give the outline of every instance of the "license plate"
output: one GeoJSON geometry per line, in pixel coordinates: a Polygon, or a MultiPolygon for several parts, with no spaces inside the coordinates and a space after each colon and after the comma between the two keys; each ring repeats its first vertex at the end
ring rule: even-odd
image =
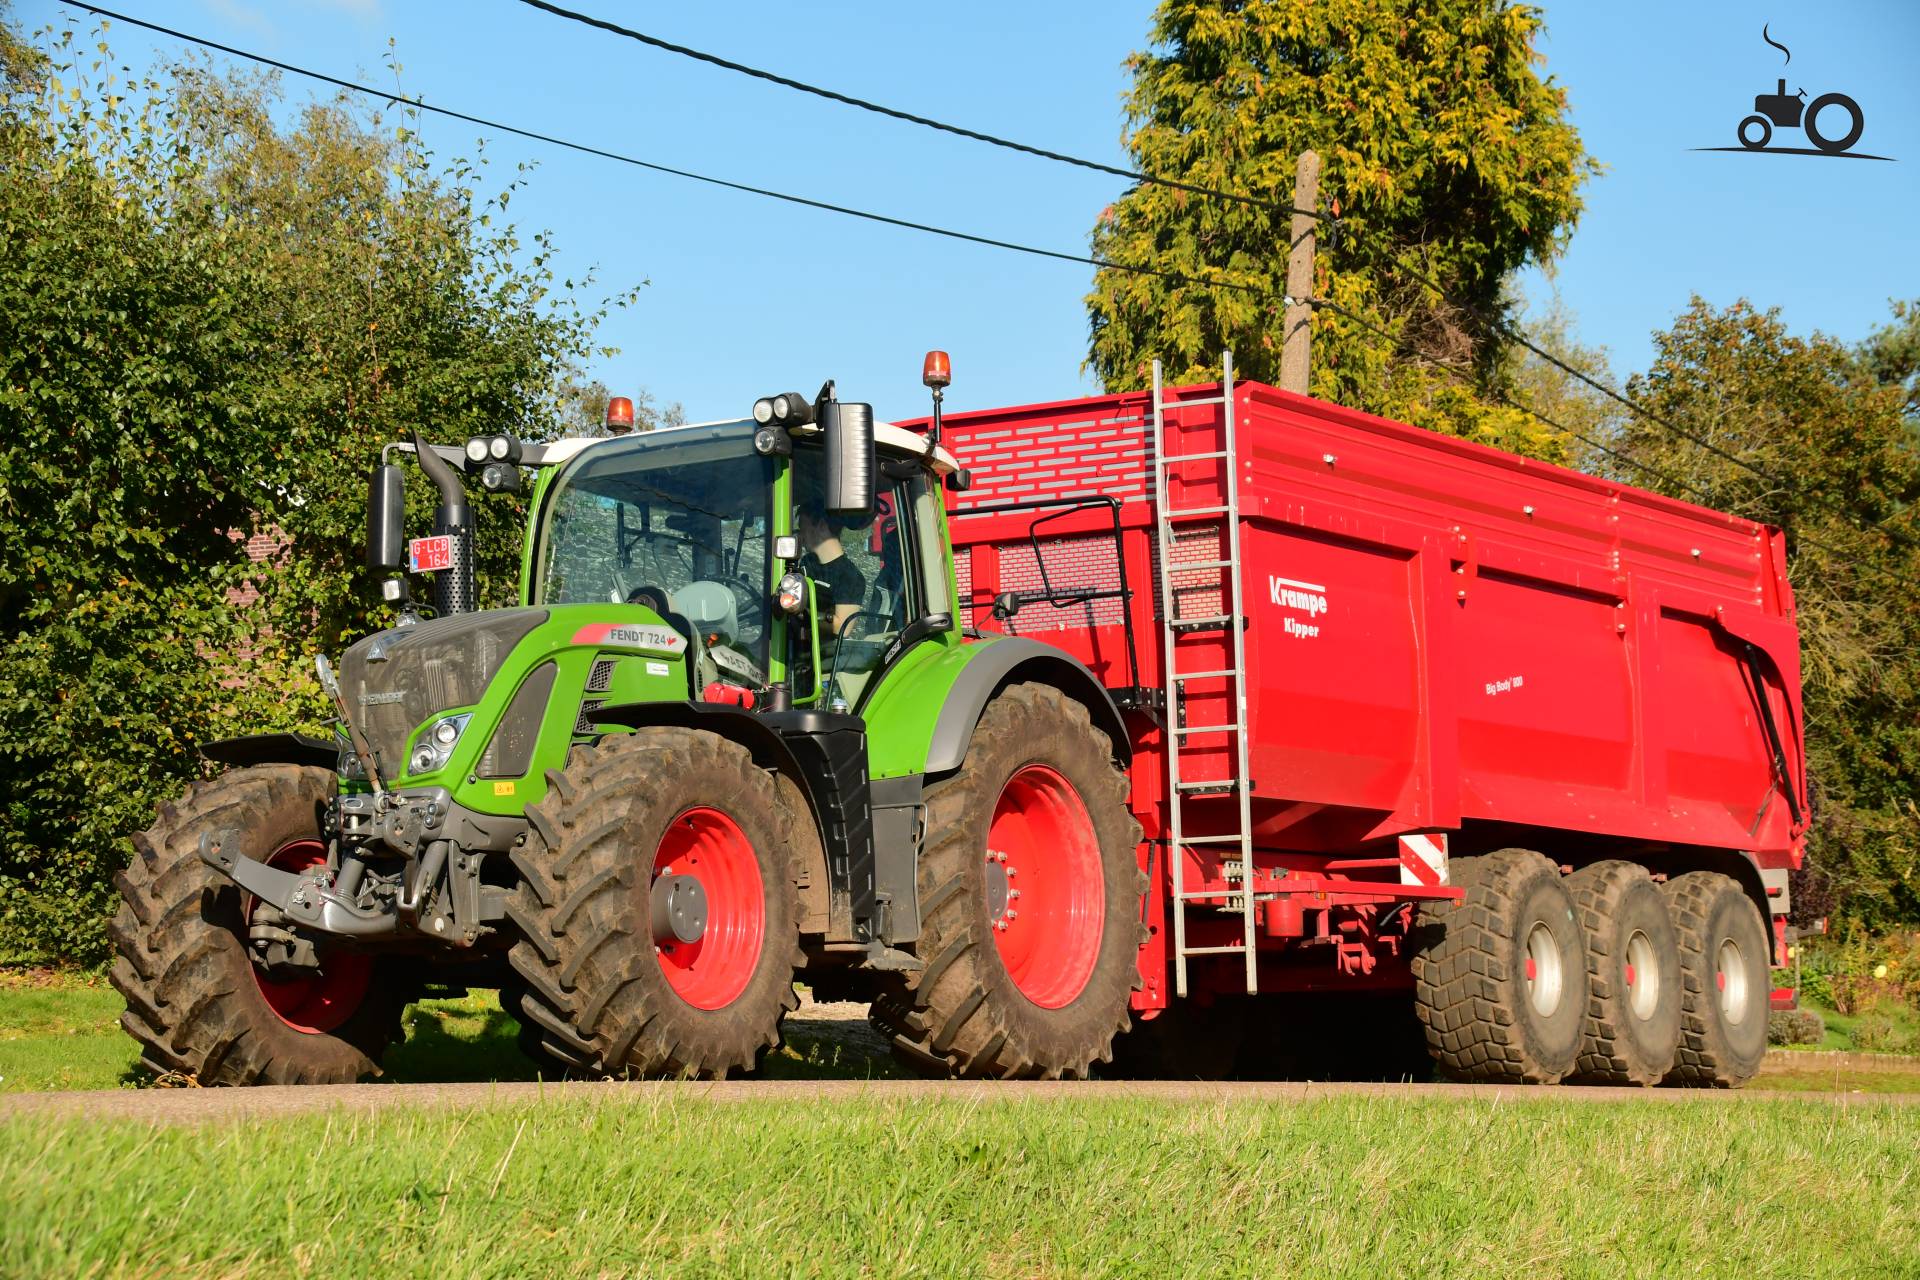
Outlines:
{"type": "Polygon", "coordinates": [[[453,540],[449,534],[431,537],[411,539],[409,543],[410,567],[413,572],[424,572],[450,569],[453,564],[453,540]]]}

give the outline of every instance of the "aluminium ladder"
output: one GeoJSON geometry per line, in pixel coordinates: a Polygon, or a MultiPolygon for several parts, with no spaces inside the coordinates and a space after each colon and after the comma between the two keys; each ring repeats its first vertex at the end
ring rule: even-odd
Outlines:
{"type": "Polygon", "coordinates": [[[1257,992],[1245,637],[1232,352],[1224,352],[1219,396],[1165,402],[1160,361],[1152,365],[1153,465],[1162,629],[1162,680],[1168,714],[1167,735],[1173,944],[1177,996],[1187,996],[1189,957],[1243,953],[1247,992],[1257,992]],[[1198,899],[1226,899],[1225,911],[1237,910],[1243,923],[1241,944],[1187,946],[1187,905],[1198,899]],[[1168,445],[1176,436],[1166,414],[1221,405],[1221,449],[1170,455],[1168,445]],[[1169,474],[1177,467],[1211,463],[1223,477],[1224,505],[1171,508],[1169,474]],[[1200,726],[1185,724],[1185,685],[1201,679],[1224,680],[1232,719],[1200,726]],[[1183,801],[1229,794],[1237,799],[1236,827],[1232,831],[1187,836],[1183,801]],[[1192,738],[1231,735],[1230,777],[1192,779],[1183,767],[1183,753],[1193,755],[1192,738]],[[1237,847],[1219,862],[1224,882],[1238,881],[1239,890],[1185,888],[1186,851],[1202,846],[1225,853],[1226,844],[1237,847]],[[1217,529],[1225,557],[1175,564],[1176,520],[1182,534],[1217,529]],[[1200,646],[1180,642],[1216,633],[1228,635],[1229,666],[1184,671],[1180,661],[1200,646]],[[1218,613],[1184,617],[1177,612],[1180,593],[1217,590],[1218,613]],[[1176,572],[1188,579],[1177,590],[1172,582],[1176,572]],[[1210,574],[1214,580],[1193,581],[1193,576],[1210,574]]]}

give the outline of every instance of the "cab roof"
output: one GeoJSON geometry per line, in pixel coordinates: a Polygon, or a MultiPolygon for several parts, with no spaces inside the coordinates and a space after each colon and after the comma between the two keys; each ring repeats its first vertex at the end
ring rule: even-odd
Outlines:
{"type": "MultiPolygon", "coordinates": [[[[535,466],[557,465],[569,461],[588,448],[618,440],[631,440],[632,434],[614,437],[569,437],[539,445],[529,445],[523,454],[523,461],[535,466]]],[[[925,436],[890,423],[876,421],[873,427],[877,448],[900,455],[925,457],[927,450],[925,436]]],[[[944,448],[936,448],[933,454],[933,468],[942,476],[959,469],[958,461],[944,448]]],[[[679,427],[656,428],[652,434],[705,427],[728,426],[747,421],[742,418],[685,424],[679,427]]],[[[812,434],[815,429],[799,428],[802,433],[812,434]]]]}

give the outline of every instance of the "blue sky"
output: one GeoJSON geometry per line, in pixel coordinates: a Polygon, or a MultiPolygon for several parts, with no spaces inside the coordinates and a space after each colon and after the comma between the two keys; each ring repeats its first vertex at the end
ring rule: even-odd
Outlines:
{"type": "MultiPolygon", "coordinates": [[[[1587,210],[1551,282],[1531,272],[1524,285],[1535,300],[1557,289],[1585,342],[1607,346],[1621,375],[1646,365],[1651,341],[1696,291],[1718,305],[1743,296],[1781,309],[1792,328],[1858,339],[1886,317],[1889,297],[1920,297],[1920,75],[1920,4],[1578,3],[1547,3],[1546,71],[1569,89],[1575,126],[1607,170],[1587,187],[1587,210]],[[1896,163],[1690,151],[1733,144],[1735,125],[1782,73],[1811,99],[1838,89],[1860,102],[1867,124],[1856,150],[1895,157],[1896,163]],[[1761,39],[1761,23],[1794,53],[1790,65],[1761,39]]],[[[644,386],[702,419],[740,415],[757,395],[838,379],[843,396],[872,400],[884,418],[922,413],[921,352],[936,345],[953,353],[955,409],[1054,399],[1098,390],[1083,371],[1089,267],[1033,259],[803,210],[504,137],[487,140],[497,173],[524,158],[540,166],[512,209],[523,227],[553,230],[566,274],[597,268],[604,290],[649,281],[635,308],[611,316],[601,337],[622,352],[594,369],[617,393],[644,386]]],[[[1037,246],[1084,253],[1089,226],[1125,181],[1009,153],[795,94],[556,19],[508,0],[122,0],[111,8],[337,75],[391,87],[383,61],[389,36],[397,42],[402,89],[431,102],[700,172],[1037,246]]],[[[1145,41],[1150,3],[786,4],[665,5],[577,0],[579,7],[675,41],[917,112],[1119,165],[1125,57],[1145,41]]],[[[120,59],[138,68],[178,52],[177,43],[123,26],[110,36],[120,59]]],[[[478,129],[430,117],[422,128],[441,155],[472,154],[478,129]]],[[[86,16],[49,0],[14,0],[14,19],[27,29],[86,16]]]]}

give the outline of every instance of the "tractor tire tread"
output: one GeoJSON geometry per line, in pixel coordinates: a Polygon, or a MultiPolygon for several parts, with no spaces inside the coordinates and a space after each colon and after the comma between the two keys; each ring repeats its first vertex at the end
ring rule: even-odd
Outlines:
{"type": "MultiPolygon", "coordinates": [[[[1673,1049],[1651,1058],[1636,1043],[1625,1021],[1630,1015],[1625,990],[1616,990],[1610,922],[1623,910],[1627,897],[1641,887],[1659,894],[1643,865],[1623,860],[1605,860],[1580,869],[1567,882],[1586,938],[1589,998],[1582,1048],[1571,1080],[1584,1084],[1649,1087],[1660,1083],[1674,1065],[1673,1049]]],[[[1670,965],[1678,965],[1677,952],[1663,958],[1670,965]]]]}
{"type": "Polygon", "coordinates": [[[330,770],[279,763],[232,770],[215,780],[190,786],[180,799],[159,804],[153,826],[133,837],[134,857],[114,879],[122,900],[107,930],[116,957],[108,977],[128,1005],[120,1024],[139,1045],[141,1061],[159,1074],[178,1074],[203,1085],[350,1083],[377,1071],[386,1047],[401,1037],[400,1017],[411,995],[412,982],[375,979],[360,1007],[332,1034],[301,1033],[281,1022],[253,987],[252,962],[236,932],[241,916],[241,890],[198,859],[200,833],[223,827],[251,830],[312,805],[316,812],[335,792],[338,780],[330,770]]]}
{"type": "MultiPolygon", "coordinates": [[[[922,971],[887,975],[870,1011],[871,1022],[891,1040],[897,1062],[919,1075],[1080,1080],[1110,1058],[1112,1039],[1130,1025],[1129,994],[1141,985],[1129,947],[1127,976],[1102,992],[1077,1019],[1062,1019],[1051,1031],[1039,1032],[1014,1004],[1026,1000],[998,970],[985,919],[974,896],[959,889],[979,855],[976,832],[983,814],[990,815],[998,795],[984,795],[980,774],[963,764],[960,770],[926,788],[928,840],[917,871],[924,904],[918,952],[930,959],[922,971]]],[[[1132,870],[1128,901],[1137,905],[1146,891],[1146,877],[1131,860],[1141,832],[1128,807],[1129,783],[1112,761],[1112,744],[1080,704],[1047,685],[1019,682],[1004,689],[990,702],[975,730],[969,761],[996,740],[1039,745],[1074,756],[1081,798],[1101,833],[1102,845],[1125,843],[1132,870]]],[[[1135,948],[1147,937],[1136,908],[1118,923],[1135,948]]],[[[1103,979],[1097,967],[1087,992],[1103,979]]]]}
{"type": "MultiPolygon", "coordinates": [[[[722,1010],[704,1011],[651,991],[647,968],[659,968],[644,920],[635,925],[633,904],[651,870],[651,850],[635,850],[626,836],[630,812],[659,790],[661,780],[701,777],[717,784],[746,811],[771,816],[777,808],[775,784],[742,747],[707,732],[653,726],[573,748],[565,769],[548,771],[548,796],[528,810],[528,840],[512,857],[520,876],[507,916],[518,936],[510,951],[510,966],[524,988],[520,1021],[540,1029],[521,1042],[576,1075],[723,1078],[754,1070],[763,1054],[779,1044],[781,1019],[798,1003],[790,975],[804,960],[796,931],[771,928],[765,945],[784,949],[773,966],[760,968],[744,994],[722,1010]]],[[[770,841],[789,923],[799,919],[799,895],[783,840],[770,841]]]]}

